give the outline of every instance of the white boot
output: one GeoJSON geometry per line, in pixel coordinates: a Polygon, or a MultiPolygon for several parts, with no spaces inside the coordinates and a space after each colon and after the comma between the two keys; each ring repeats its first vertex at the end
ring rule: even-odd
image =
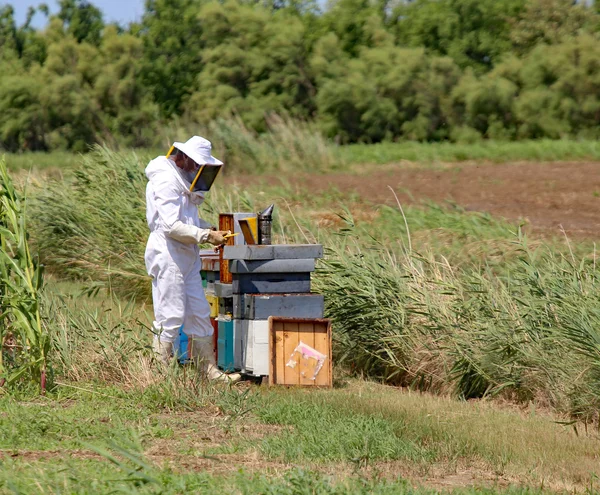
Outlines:
{"type": "Polygon", "coordinates": [[[208,379],[212,381],[220,381],[233,384],[241,380],[241,375],[238,373],[228,374],[224,373],[217,368],[213,348],[212,336],[199,338],[195,336],[192,340],[192,358],[197,368],[202,370],[208,379]]]}
{"type": "Polygon", "coordinates": [[[164,365],[168,366],[173,353],[173,342],[168,342],[160,341],[158,336],[154,336],[153,341],[152,348],[155,354],[157,359],[164,365]]]}

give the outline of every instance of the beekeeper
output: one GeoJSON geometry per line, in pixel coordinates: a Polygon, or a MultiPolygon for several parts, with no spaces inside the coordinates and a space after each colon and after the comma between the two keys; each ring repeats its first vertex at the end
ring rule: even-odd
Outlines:
{"type": "Polygon", "coordinates": [[[168,157],[160,156],[150,161],[145,171],[149,181],[146,190],[146,213],[150,234],[145,253],[146,268],[152,279],[152,294],[155,319],[153,323],[155,334],[152,348],[164,364],[169,362],[181,326],[191,342],[192,358],[209,379],[238,380],[240,375],[226,375],[216,368],[212,339],[213,329],[210,320],[210,308],[205,296],[200,273],[201,267],[198,244],[209,243],[215,246],[224,245],[227,232],[212,230],[208,224],[199,218],[198,207],[204,200],[204,192],[195,190],[191,187],[202,165],[222,165],[221,161],[211,155],[211,142],[199,136],[194,136],[184,143],[174,142],[173,151],[168,157]]]}

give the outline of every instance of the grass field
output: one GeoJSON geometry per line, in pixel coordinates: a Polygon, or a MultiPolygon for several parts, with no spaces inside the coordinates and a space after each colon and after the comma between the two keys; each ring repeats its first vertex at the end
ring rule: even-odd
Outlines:
{"type": "MultiPolygon", "coordinates": [[[[315,146],[315,155],[307,167],[302,165],[303,157],[297,156],[290,170],[288,158],[283,154],[267,161],[261,154],[269,154],[256,144],[258,151],[253,151],[247,156],[239,151],[222,149],[227,165],[231,161],[233,169],[238,170],[243,167],[242,161],[264,160],[264,166],[254,166],[244,170],[251,173],[262,172],[272,172],[284,167],[287,171],[308,169],[312,172],[334,169],[343,170],[364,164],[375,164],[380,165],[405,161],[426,164],[447,163],[476,160],[500,163],[510,161],[549,161],[594,160],[600,159],[600,144],[595,141],[564,140],[550,140],[507,142],[485,141],[471,144],[449,143],[430,143],[408,142],[404,143],[356,144],[344,146],[325,145],[315,146]]],[[[9,170],[46,170],[50,171],[75,168],[81,163],[80,155],[68,152],[5,154],[9,170]]],[[[168,151],[142,149],[135,152],[145,161],[168,151]]],[[[293,152],[294,144],[289,142],[289,151],[293,152]]],[[[247,142],[254,143],[248,137],[247,142]]]]}
{"type": "Polygon", "coordinates": [[[323,242],[327,254],[314,277],[314,289],[326,294],[327,312],[334,322],[335,389],[328,391],[268,389],[247,382],[232,388],[211,386],[199,380],[192,368],[173,368],[165,373],[158,371],[149,351],[151,310],[147,300],[149,282],[142,263],[146,235],[143,199],[145,157],[99,150],[63,171],[32,180],[28,192],[29,240],[46,265],[45,287],[39,298],[44,330],[50,339],[47,395],[39,396],[39,386],[23,380],[10,389],[0,386],[0,493],[338,493],[596,493],[598,480],[600,373],[597,297],[596,246],[592,240],[525,234],[517,223],[450,204],[375,205],[356,192],[336,187],[309,190],[288,171],[277,184],[254,180],[214,189],[201,209],[204,218],[215,223],[219,211],[257,211],[273,201],[277,206],[274,231],[277,242],[323,242]]]}
{"type": "Polygon", "coordinates": [[[455,162],[475,160],[480,162],[488,161],[497,163],[515,161],[558,161],[581,160],[596,160],[600,158],[600,145],[597,141],[549,140],[504,142],[484,141],[471,144],[449,143],[419,143],[415,142],[397,143],[385,143],[370,145],[359,144],[340,147],[338,151],[338,155],[343,163],[368,163],[383,164],[403,161],[427,163],[446,162],[455,162]]]}

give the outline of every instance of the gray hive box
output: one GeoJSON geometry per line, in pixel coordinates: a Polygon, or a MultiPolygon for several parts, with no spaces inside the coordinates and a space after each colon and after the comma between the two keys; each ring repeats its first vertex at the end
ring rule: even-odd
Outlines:
{"type": "Polygon", "coordinates": [[[310,272],[301,272],[299,273],[271,273],[233,274],[232,288],[233,294],[279,293],[303,293],[310,292],[310,272]]]}
{"type": "Polygon", "coordinates": [[[234,297],[219,297],[218,301],[219,303],[219,315],[232,315],[234,311],[234,297]]]}
{"type": "Polygon", "coordinates": [[[315,271],[315,259],[284,259],[262,260],[230,260],[229,269],[232,274],[241,274],[278,273],[288,273],[311,272],[315,271]]]}
{"type": "Polygon", "coordinates": [[[224,246],[223,258],[230,260],[279,260],[323,258],[323,246],[319,244],[283,244],[281,245],[255,245],[233,246],[224,246]]]}
{"type": "Polygon", "coordinates": [[[215,282],[214,285],[214,292],[217,297],[222,298],[228,297],[232,297],[233,293],[231,284],[228,284],[220,282],[215,282]]]}
{"type": "Polygon", "coordinates": [[[319,294],[305,293],[292,293],[288,294],[236,294],[233,299],[233,317],[238,319],[259,320],[266,320],[271,316],[304,318],[323,318],[324,310],[324,296],[319,294]]]}
{"type": "Polygon", "coordinates": [[[245,373],[263,377],[269,373],[269,317],[273,316],[306,319],[322,319],[324,311],[324,295],[310,293],[311,281],[311,273],[315,271],[315,258],[323,258],[323,246],[316,244],[305,244],[285,245],[246,245],[224,246],[223,259],[230,261],[227,266],[232,282],[230,286],[216,285],[215,290],[220,294],[228,294],[231,287],[232,298],[222,298],[231,302],[234,327],[235,349],[235,367],[245,373]]]}

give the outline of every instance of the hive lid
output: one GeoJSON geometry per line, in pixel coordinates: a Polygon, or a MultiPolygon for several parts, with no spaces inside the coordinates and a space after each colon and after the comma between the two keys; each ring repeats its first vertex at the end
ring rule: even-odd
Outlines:
{"type": "Polygon", "coordinates": [[[281,259],[298,259],[323,258],[323,246],[319,244],[278,244],[276,245],[250,245],[224,246],[223,258],[229,260],[258,260],[281,259]]]}

